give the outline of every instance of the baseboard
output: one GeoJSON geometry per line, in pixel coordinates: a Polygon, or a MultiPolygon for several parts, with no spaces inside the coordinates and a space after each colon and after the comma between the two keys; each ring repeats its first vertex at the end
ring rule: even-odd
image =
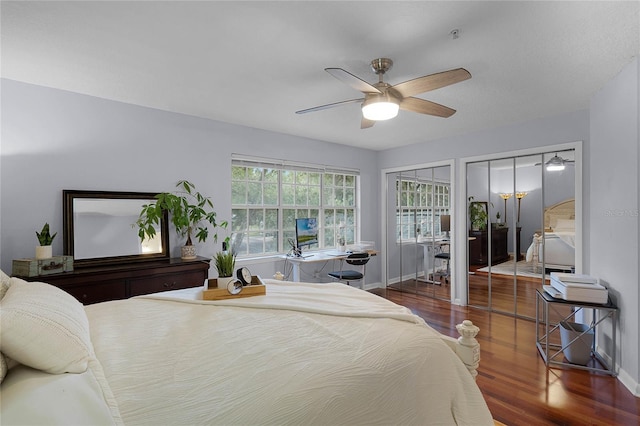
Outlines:
{"type": "Polygon", "coordinates": [[[384,288],[383,284],[381,282],[371,283],[367,283],[365,282],[364,290],[370,290],[380,288],[384,288]]]}
{"type": "MultiPolygon", "coordinates": [[[[618,367],[616,370],[617,375],[617,379],[636,397],[640,397],[640,383],[630,375],[622,368],[618,367]]],[[[612,360],[610,356],[599,348],[597,346],[596,351],[600,357],[601,357],[606,361],[608,365],[612,365],[612,360]]]]}
{"type": "Polygon", "coordinates": [[[640,398],[640,384],[623,369],[619,369],[617,378],[634,396],[640,398]]]}

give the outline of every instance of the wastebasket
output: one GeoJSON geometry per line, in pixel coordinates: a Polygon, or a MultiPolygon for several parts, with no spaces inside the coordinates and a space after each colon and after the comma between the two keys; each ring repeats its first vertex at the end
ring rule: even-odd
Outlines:
{"type": "Polygon", "coordinates": [[[565,357],[570,363],[582,365],[586,365],[591,358],[591,350],[593,346],[594,336],[594,331],[588,325],[577,323],[562,321],[560,325],[561,343],[564,350],[565,357]],[[575,338],[579,338],[571,344],[570,344],[575,338]],[[586,331],[585,335],[579,336],[586,331]]]}

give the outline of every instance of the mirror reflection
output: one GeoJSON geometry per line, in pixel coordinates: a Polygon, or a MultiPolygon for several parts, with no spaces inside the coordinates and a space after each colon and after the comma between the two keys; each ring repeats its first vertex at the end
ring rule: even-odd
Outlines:
{"type": "Polygon", "coordinates": [[[535,318],[535,291],[548,282],[550,272],[574,272],[576,264],[576,195],[575,154],[573,149],[509,157],[467,163],[467,186],[469,239],[468,246],[468,301],[470,305],[519,317],[535,318]]]}
{"type": "Polygon", "coordinates": [[[91,198],[87,199],[76,199],[73,204],[74,238],[75,259],[160,253],[162,252],[161,237],[161,229],[156,229],[157,234],[154,239],[141,242],[136,229],[131,227],[136,221],[143,205],[149,202],[145,200],[124,200],[110,199],[110,200],[91,198]]]}
{"type": "Polygon", "coordinates": [[[143,205],[155,202],[155,193],[112,192],[104,191],[78,191],[64,190],[64,254],[74,256],[74,266],[86,266],[127,261],[141,261],[168,258],[168,233],[166,216],[156,228],[156,236],[152,239],[140,240],[137,227],[133,226],[136,222],[143,205]]]}
{"type": "Polygon", "coordinates": [[[452,281],[450,263],[451,244],[450,240],[451,224],[451,167],[447,166],[429,167],[387,173],[387,236],[386,240],[387,264],[386,274],[387,288],[448,300],[451,296],[452,281]]]}

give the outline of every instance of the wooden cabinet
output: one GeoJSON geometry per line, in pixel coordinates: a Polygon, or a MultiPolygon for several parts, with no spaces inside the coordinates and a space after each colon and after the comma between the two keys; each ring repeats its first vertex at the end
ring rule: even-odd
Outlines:
{"type": "Polygon", "coordinates": [[[175,273],[146,278],[134,279],[130,280],[129,292],[129,296],[134,296],[165,291],[194,287],[194,283],[199,283],[196,285],[203,285],[205,278],[200,271],[175,273]]]}
{"type": "MultiPolygon", "coordinates": [[[[469,263],[472,265],[487,266],[489,261],[489,232],[485,230],[483,231],[469,231],[469,263]]],[[[510,259],[507,247],[508,241],[508,234],[509,228],[504,227],[502,228],[493,228],[491,231],[491,261],[492,265],[504,262],[510,259]]]]}
{"type": "Polygon", "coordinates": [[[39,281],[46,282],[61,288],[75,297],[84,304],[89,304],[126,298],[139,295],[171,290],[202,286],[208,277],[209,259],[200,257],[194,260],[186,261],[178,259],[132,263],[78,269],[71,272],[32,277],[20,277],[28,281],[39,281]]]}

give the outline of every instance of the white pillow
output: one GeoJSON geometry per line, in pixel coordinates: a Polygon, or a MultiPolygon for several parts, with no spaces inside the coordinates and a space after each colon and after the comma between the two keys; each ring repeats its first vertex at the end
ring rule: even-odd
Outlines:
{"type": "Polygon", "coordinates": [[[9,288],[4,297],[0,302],[0,351],[17,362],[52,374],[71,373],[81,373],[87,370],[88,362],[94,355],[89,333],[89,325],[84,308],[74,297],[54,286],[48,284],[35,282],[28,283],[20,279],[13,277],[9,288]]]}
{"type": "Polygon", "coordinates": [[[10,277],[3,272],[4,271],[0,270],[0,300],[3,298],[10,285],[10,277]]]}
{"type": "Polygon", "coordinates": [[[575,219],[558,219],[555,228],[554,226],[554,231],[559,232],[574,232],[575,230],[575,219]]]}

